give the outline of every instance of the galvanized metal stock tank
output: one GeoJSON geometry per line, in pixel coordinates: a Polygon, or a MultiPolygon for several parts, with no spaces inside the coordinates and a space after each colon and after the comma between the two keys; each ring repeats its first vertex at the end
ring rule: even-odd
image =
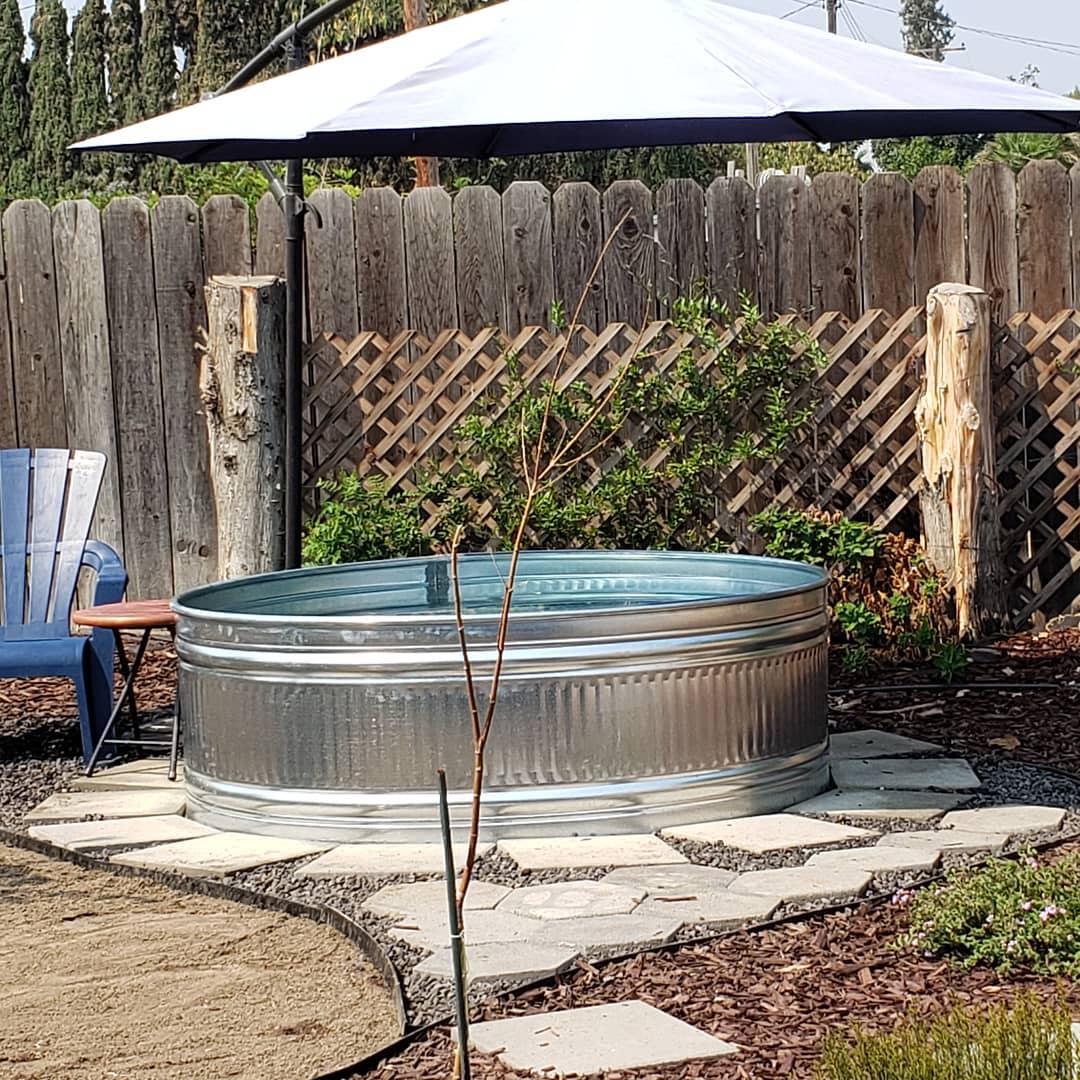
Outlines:
{"type": "MultiPolygon", "coordinates": [[[[483,828],[486,837],[636,832],[724,816],[773,811],[814,795],[827,785],[825,574],[811,566],[759,557],[685,552],[525,552],[514,595],[502,685],[487,760],[483,828]]],[[[465,824],[473,762],[466,689],[447,558],[429,557],[275,573],[199,588],[175,601],[189,815],[220,828],[340,841],[433,839],[437,836],[436,769],[447,768],[456,829],[465,824]]],[[[486,705],[508,557],[486,553],[461,557],[460,573],[470,657],[486,705]]]]}

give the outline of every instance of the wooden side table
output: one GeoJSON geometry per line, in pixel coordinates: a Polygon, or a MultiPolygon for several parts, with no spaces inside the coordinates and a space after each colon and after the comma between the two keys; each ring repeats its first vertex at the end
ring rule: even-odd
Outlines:
{"type": "Polygon", "coordinates": [[[179,719],[178,702],[174,709],[171,737],[169,741],[141,738],[134,692],[134,685],[153,629],[168,629],[175,638],[176,617],[170,607],[170,601],[162,599],[113,603],[75,611],[71,618],[77,626],[110,628],[114,636],[116,651],[124,683],[107,722],[97,742],[85,771],[85,776],[91,776],[104,745],[170,748],[168,779],[176,780],[179,739],[179,719]],[[111,735],[125,704],[129,705],[132,729],[132,738],[118,738],[111,735]],[[122,636],[124,630],[143,632],[133,659],[129,664],[122,636]]]}

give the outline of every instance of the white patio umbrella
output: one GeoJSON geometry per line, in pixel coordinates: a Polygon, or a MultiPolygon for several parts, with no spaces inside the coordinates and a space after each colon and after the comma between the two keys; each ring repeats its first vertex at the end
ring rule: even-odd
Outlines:
{"type": "Polygon", "coordinates": [[[835,141],[873,137],[1017,130],[1064,132],[1080,127],[1079,101],[707,0],[507,0],[498,4],[77,144],[78,148],[151,152],[189,161],[302,157],[402,155],[495,156],[616,147],[711,142],[802,140],[835,141]]]}
{"type": "MultiPolygon", "coordinates": [[[[302,158],[387,155],[480,157],[635,146],[738,141],[833,141],[910,135],[1007,131],[1070,132],[1080,127],[1080,102],[707,0],[508,0],[490,7],[78,143],[76,149],[156,153],[188,162],[290,158],[283,204],[286,216],[285,266],[287,283],[285,508],[286,564],[298,565],[301,522],[301,383],[303,268],[302,158]]],[[[284,32],[233,81],[243,82],[288,43],[291,67],[303,61],[296,39],[350,1],[331,0],[284,32]]]]}

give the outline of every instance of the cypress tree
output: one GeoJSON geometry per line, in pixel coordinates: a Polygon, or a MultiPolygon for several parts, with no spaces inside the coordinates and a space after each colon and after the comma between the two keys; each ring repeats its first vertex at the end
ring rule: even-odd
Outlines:
{"type": "Polygon", "coordinates": [[[278,0],[198,0],[198,26],[195,50],[195,79],[198,94],[215,91],[267,44],[277,31],[280,7],[278,0]]]}
{"type": "Polygon", "coordinates": [[[155,115],[169,110],[173,106],[176,90],[177,72],[172,23],[169,0],[147,0],[143,16],[141,47],[141,112],[144,117],[155,115]]]}
{"type": "Polygon", "coordinates": [[[63,190],[71,175],[71,156],[67,149],[72,140],[71,113],[71,87],[68,69],[69,38],[66,13],[60,0],[39,0],[31,24],[31,38],[33,49],[28,81],[30,100],[30,162],[33,188],[39,194],[50,198],[63,190]]]}
{"type": "Polygon", "coordinates": [[[139,0],[112,0],[110,25],[108,67],[113,120],[118,125],[129,124],[141,119],[140,81],[140,40],[141,16],[139,0]]]}
{"type": "Polygon", "coordinates": [[[945,49],[954,38],[954,22],[943,9],[939,0],[903,0],[900,14],[901,18],[904,45],[907,52],[938,61],[943,61],[945,49]]]}
{"type": "Polygon", "coordinates": [[[101,133],[111,126],[105,76],[107,21],[103,0],[86,0],[73,22],[71,73],[72,105],[71,110],[74,138],[80,139],[101,133]]]}
{"type": "Polygon", "coordinates": [[[24,193],[28,182],[27,154],[29,146],[29,100],[27,84],[28,72],[23,58],[25,50],[25,35],[19,8],[19,0],[0,0],[0,188],[13,196],[24,193]]]}

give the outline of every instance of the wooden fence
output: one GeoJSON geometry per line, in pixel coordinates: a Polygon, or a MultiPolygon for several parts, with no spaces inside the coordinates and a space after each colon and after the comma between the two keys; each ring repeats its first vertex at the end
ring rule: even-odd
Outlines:
{"type": "MultiPolygon", "coordinates": [[[[749,516],[771,505],[826,508],[919,536],[919,494],[922,484],[915,414],[926,342],[920,327],[924,309],[913,307],[897,318],[877,309],[855,319],[829,313],[806,327],[827,352],[829,362],[803,397],[814,405],[812,419],[797,442],[775,462],[736,465],[715,477],[713,538],[752,550],[749,516]]],[[[309,483],[348,468],[384,479],[390,488],[409,487],[423,466],[446,468],[455,446],[454,431],[470,409],[505,402],[508,353],[519,357],[529,384],[555,369],[563,342],[562,336],[530,327],[513,336],[488,328],[475,334],[449,329],[430,337],[409,329],[390,339],[365,331],[351,341],[327,334],[312,349],[305,450],[309,483]]],[[[1076,404],[1080,393],[1080,312],[1067,309],[1047,321],[1034,314],[1017,314],[997,332],[994,351],[997,456],[1009,592],[1019,624],[1060,613],[1075,598],[1080,580],[1080,413],[1076,404]]],[[[643,350],[657,371],[668,370],[687,349],[708,369],[718,356],[666,321],[656,321],[643,334],[621,323],[577,333],[564,364],[565,378],[583,378],[599,398],[621,366],[643,350]]],[[[621,448],[609,444],[603,451],[609,465],[621,448]]]]}

